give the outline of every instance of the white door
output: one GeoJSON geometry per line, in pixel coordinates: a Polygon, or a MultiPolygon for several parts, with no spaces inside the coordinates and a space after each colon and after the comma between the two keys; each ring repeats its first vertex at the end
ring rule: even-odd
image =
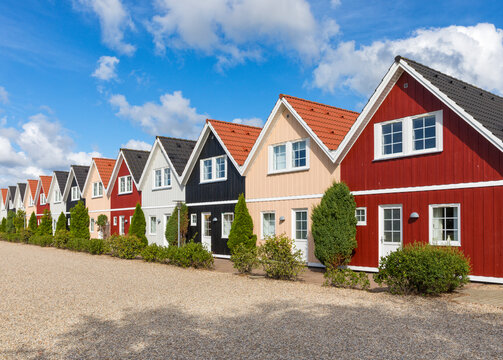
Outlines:
{"type": "Polygon", "coordinates": [[[169,246],[169,244],[166,238],[165,231],[166,231],[166,227],[171,216],[171,214],[164,214],[164,226],[162,230],[163,234],[164,244],[165,246],[169,246]]]}
{"type": "Polygon", "coordinates": [[[402,205],[381,205],[379,208],[379,258],[383,257],[398,249],[402,246],[402,232],[403,228],[402,223],[402,205]]]}
{"type": "Polygon", "coordinates": [[[211,251],[211,213],[202,213],[201,216],[201,241],[208,251],[211,251]]]}
{"type": "Polygon", "coordinates": [[[125,216],[119,216],[119,233],[120,235],[124,235],[125,231],[125,216]]]}
{"type": "Polygon", "coordinates": [[[295,250],[301,250],[302,256],[303,261],[307,262],[308,246],[308,211],[309,210],[305,209],[292,210],[292,217],[293,235],[295,250]]]}

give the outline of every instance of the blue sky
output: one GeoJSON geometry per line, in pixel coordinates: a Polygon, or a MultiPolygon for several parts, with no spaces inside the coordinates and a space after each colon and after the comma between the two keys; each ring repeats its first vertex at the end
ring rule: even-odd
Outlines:
{"type": "Polygon", "coordinates": [[[270,112],[280,92],[359,111],[397,54],[404,55],[497,93],[503,94],[503,18],[501,1],[398,1],[216,0],[165,0],[136,2],[124,0],[25,1],[5,0],[0,3],[0,187],[66,167],[72,163],[88,163],[91,156],[116,157],[119,147],[124,145],[144,147],[152,143],[155,135],[197,138],[206,117],[252,124],[263,124],[270,112]]]}

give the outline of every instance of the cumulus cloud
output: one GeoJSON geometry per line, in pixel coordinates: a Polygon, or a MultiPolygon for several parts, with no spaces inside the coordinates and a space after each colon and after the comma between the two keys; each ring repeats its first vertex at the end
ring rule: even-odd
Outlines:
{"type": "Polygon", "coordinates": [[[497,93],[503,94],[503,29],[498,29],[492,24],[482,23],[474,26],[452,26],[441,28],[420,29],[415,31],[410,38],[394,40],[376,41],[367,46],[357,47],[353,41],[343,42],[333,49],[327,49],[320,63],[314,71],[313,86],[332,92],[338,87],[347,87],[365,96],[369,96],[377,86],[383,76],[397,55],[405,56],[450,75],[497,93]]]}
{"type": "Polygon", "coordinates": [[[102,42],[112,49],[117,51],[122,54],[131,55],[135,52],[136,47],[124,41],[124,32],[129,29],[134,29],[134,25],[128,11],[120,0],[74,0],[83,9],[94,12],[99,19],[102,33],[102,42]]]}
{"type": "Polygon", "coordinates": [[[116,66],[119,62],[119,58],[112,56],[101,56],[98,61],[98,66],[92,74],[92,76],[104,81],[108,81],[117,78],[116,66]]]}
{"type": "Polygon", "coordinates": [[[237,118],[231,121],[234,123],[252,126],[261,127],[262,127],[263,123],[263,120],[259,118],[255,117],[251,118],[247,118],[245,119],[241,118],[237,118]]]}
{"type": "Polygon", "coordinates": [[[160,12],[150,20],[149,31],[152,33],[157,50],[164,52],[167,47],[174,49],[194,49],[209,55],[215,55],[220,67],[241,63],[247,59],[260,59],[263,52],[263,46],[271,46],[281,51],[293,52],[306,60],[311,60],[317,57],[327,37],[333,36],[339,29],[333,20],[326,24],[316,21],[306,0],[202,0],[159,0],[157,4],[160,12]]]}
{"type": "Polygon", "coordinates": [[[121,145],[122,148],[151,151],[152,145],[143,141],[139,140],[131,139],[126,143],[121,145]]]}
{"type": "Polygon", "coordinates": [[[3,86],[0,86],[0,103],[7,104],[9,100],[8,92],[6,90],[3,86]]]}
{"type": "Polygon", "coordinates": [[[140,125],[145,132],[153,136],[162,135],[169,135],[178,137],[191,138],[197,137],[207,116],[198,113],[195,107],[190,107],[190,99],[184,98],[181,91],[175,91],[171,94],[167,93],[161,96],[159,103],[149,102],[142,105],[131,105],[127,100],[125,96],[120,94],[112,95],[109,100],[110,104],[118,109],[117,116],[130,120],[135,124],[140,125]]]}

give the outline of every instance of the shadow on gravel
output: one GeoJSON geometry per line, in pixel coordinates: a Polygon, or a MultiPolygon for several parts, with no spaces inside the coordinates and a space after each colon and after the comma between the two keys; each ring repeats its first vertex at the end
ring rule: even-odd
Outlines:
{"type": "Polygon", "coordinates": [[[326,306],[306,306],[289,302],[261,304],[247,310],[245,315],[229,314],[221,317],[197,316],[173,307],[137,312],[129,312],[118,322],[101,320],[96,317],[85,318],[80,325],[70,332],[63,335],[56,349],[49,349],[59,354],[58,358],[76,359],[89,358],[95,359],[126,358],[151,359],[182,359],[205,358],[254,359],[273,358],[277,359],[326,358],[392,359],[415,358],[426,359],[465,358],[476,359],[503,358],[503,317],[496,314],[467,314],[463,312],[453,312],[443,301],[432,301],[429,309],[411,303],[406,315],[391,311],[383,311],[377,304],[372,307],[326,306]]]}

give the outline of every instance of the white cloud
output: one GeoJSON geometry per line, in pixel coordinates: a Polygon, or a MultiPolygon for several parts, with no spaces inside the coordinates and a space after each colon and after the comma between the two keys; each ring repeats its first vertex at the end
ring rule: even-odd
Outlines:
{"type": "Polygon", "coordinates": [[[5,88],[2,86],[0,86],[0,103],[7,104],[9,101],[9,95],[5,88]]]}
{"type": "Polygon", "coordinates": [[[152,147],[152,145],[143,141],[139,140],[131,139],[120,147],[130,149],[143,150],[150,151],[152,147]]]}
{"type": "Polygon", "coordinates": [[[333,20],[327,23],[317,22],[312,14],[309,3],[305,0],[202,0],[158,0],[159,13],[153,17],[149,25],[149,31],[153,34],[156,47],[161,53],[168,47],[174,49],[192,49],[216,56],[220,67],[243,62],[247,59],[261,59],[265,45],[282,51],[293,52],[305,60],[311,60],[317,57],[324,44],[327,36],[333,36],[338,29],[333,20]]]}
{"type": "Polygon", "coordinates": [[[92,76],[97,78],[101,80],[108,81],[112,79],[117,79],[116,66],[119,62],[119,58],[112,56],[101,56],[98,61],[98,66],[92,74],[92,76]]]}
{"type": "Polygon", "coordinates": [[[237,118],[231,121],[234,123],[252,126],[261,127],[262,127],[263,123],[263,120],[259,118],[256,117],[244,119],[241,118],[237,118]]]}
{"type": "Polygon", "coordinates": [[[73,0],[85,8],[84,9],[93,11],[98,17],[100,22],[102,34],[102,41],[110,48],[126,55],[132,55],[136,50],[135,46],[124,41],[124,32],[129,29],[134,29],[134,25],[129,14],[121,0],[73,0]]]}
{"type": "Polygon", "coordinates": [[[451,26],[443,28],[420,29],[415,31],[410,38],[394,40],[377,41],[367,46],[356,47],[353,41],[340,43],[336,49],[327,49],[321,62],[314,71],[313,86],[329,91],[334,91],[336,87],[347,87],[365,96],[370,95],[377,86],[391,64],[396,54],[408,57],[423,64],[491,91],[503,94],[503,35],[503,30],[495,28],[492,24],[481,23],[474,26],[451,26]]]}
{"type": "Polygon", "coordinates": [[[341,4],[341,0],[331,0],[330,3],[332,8],[336,8],[337,7],[341,4]]]}
{"type": "Polygon", "coordinates": [[[184,98],[181,91],[176,91],[171,94],[167,93],[160,97],[160,103],[148,102],[142,105],[130,105],[124,95],[112,95],[109,100],[110,104],[118,109],[116,115],[130,120],[134,123],[140,125],[145,132],[153,136],[162,135],[168,135],[187,138],[193,138],[198,136],[204,121],[207,116],[197,112],[196,108],[190,106],[190,99],[184,98]]]}

